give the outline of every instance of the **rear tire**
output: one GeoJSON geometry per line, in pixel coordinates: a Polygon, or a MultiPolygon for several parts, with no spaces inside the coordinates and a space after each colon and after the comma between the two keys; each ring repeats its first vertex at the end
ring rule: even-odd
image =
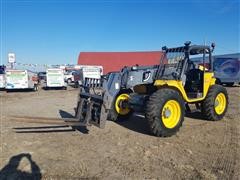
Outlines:
{"type": "Polygon", "coordinates": [[[167,137],[174,135],[179,130],[182,125],[184,118],[185,110],[184,101],[181,95],[175,90],[167,88],[163,88],[165,89],[160,89],[151,95],[147,104],[146,113],[146,117],[149,123],[151,132],[156,136],[167,137]]]}
{"type": "Polygon", "coordinates": [[[214,85],[212,86],[211,86],[207,95],[205,99],[202,103],[202,112],[205,117],[209,120],[216,121],[221,120],[224,116],[227,110],[228,106],[228,96],[227,91],[223,86],[219,85],[214,85]]]}

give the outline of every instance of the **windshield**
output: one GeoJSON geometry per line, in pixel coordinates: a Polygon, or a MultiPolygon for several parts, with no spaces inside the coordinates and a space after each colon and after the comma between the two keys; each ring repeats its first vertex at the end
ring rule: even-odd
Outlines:
{"type": "Polygon", "coordinates": [[[159,78],[164,79],[174,79],[178,78],[181,72],[183,65],[183,61],[185,58],[185,54],[183,46],[182,48],[178,48],[168,49],[165,54],[162,58],[160,67],[159,72],[159,78]]]}
{"type": "Polygon", "coordinates": [[[185,53],[183,52],[170,52],[166,53],[167,64],[178,64],[179,62],[180,61],[184,59],[185,55],[185,53]]]}

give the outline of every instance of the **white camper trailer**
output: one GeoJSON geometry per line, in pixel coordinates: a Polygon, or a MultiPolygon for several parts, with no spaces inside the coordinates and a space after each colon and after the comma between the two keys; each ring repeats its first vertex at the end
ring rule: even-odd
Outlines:
{"type": "Polygon", "coordinates": [[[9,70],[11,69],[7,70],[6,71],[5,77],[6,81],[5,85],[6,83],[5,89],[7,90],[24,89],[31,89],[35,91],[39,90],[38,89],[38,79],[36,74],[28,70],[9,70]]]}
{"type": "Polygon", "coordinates": [[[67,89],[67,85],[65,81],[64,80],[64,70],[59,68],[54,68],[50,69],[47,69],[46,78],[47,82],[46,85],[46,89],[51,88],[60,88],[67,89]]]}

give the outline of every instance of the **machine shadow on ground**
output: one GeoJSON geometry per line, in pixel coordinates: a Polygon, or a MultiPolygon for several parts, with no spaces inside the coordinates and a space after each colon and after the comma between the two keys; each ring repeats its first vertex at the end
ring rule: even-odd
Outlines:
{"type": "Polygon", "coordinates": [[[117,124],[132,131],[138,132],[139,133],[148,135],[153,136],[150,131],[149,128],[148,123],[146,119],[143,115],[135,114],[132,115],[132,116],[127,119],[119,121],[116,121],[117,124]]]}
{"type": "MultiPolygon", "coordinates": [[[[149,126],[147,120],[144,115],[134,114],[130,117],[131,118],[124,120],[115,122],[119,125],[123,127],[136,132],[139,133],[147,135],[154,136],[150,131],[149,126]]],[[[207,121],[201,113],[201,112],[196,111],[194,112],[189,112],[185,113],[185,117],[191,118],[195,120],[203,121],[207,121]]]]}
{"type": "Polygon", "coordinates": [[[39,166],[32,160],[31,154],[27,153],[22,153],[15,156],[12,156],[9,161],[7,165],[0,170],[0,179],[24,179],[28,180],[29,179],[39,180],[43,177],[42,176],[39,166]],[[30,172],[20,170],[18,168],[23,158],[26,158],[28,162],[30,169],[29,167],[30,172]]]}
{"type": "MultiPolygon", "coordinates": [[[[24,127],[19,127],[13,128],[15,131],[15,133],[46,133],[67,132],[78,131],[84,134],[88,134],[88,129],[84,126],[78,126],[60,125],[47,125],[45,126],[24,127]]],[[[74,119],[74,116],[71,114],[63,110],[59,110],[59,113],[62,119],[66,118],[70,118],[74,119]]]]}
{"type": "MultiPolygon", "coordinates": [[[[67,132],[78,131],[84,134],[88,134],[89,131],[86,126],[78,126],[58,125],[51,125],[53,126],[48,125],[48,126],[27,127],[22,127],[12,128],[14,129],[16,133],[50,133],[63,132],[67,132]]],[[[133,114],[132,116],[127,119],[119,121],[114,122],[123,127],[135,132],[147,135],[154,136],[150,131],[149,126],[147,120],[144,115],[138,114],[133,114]]],[[[185,117],[203,121],[207,121],[201,113],[202,112],[195,111],[193,112],[186,112],[185,117]]],[[[70,113],[67,112],[63,110],[59,110],[59,113],[62,119],[66,118],[70,118],[74,119],[74,116],[70,113]]]]}
{"type": "Polygon", "coordinates": [[[208,121],[200,111],[194,111],[192,112],[187,112],[185,113],[185,117],[191,118],[195,120],[204,121],[208,121]]]}

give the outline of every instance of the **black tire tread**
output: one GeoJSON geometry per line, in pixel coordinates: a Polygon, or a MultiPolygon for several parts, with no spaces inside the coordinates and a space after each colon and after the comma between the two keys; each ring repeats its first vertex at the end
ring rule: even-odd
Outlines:
{"type": "Polygon", "coordinates": [[[228,96],[227,91],[223,86],[215,84],[209,88],[209,91],[205,99],[202,103],[202,113],[208,121],[209,120],[216,121],[221,120],[224,116],[227,110],[228,106],[228,96]],[[225,111],[220,115],[217,115],[215,112],[214,107],[215,99],[217,95],[218,94],[222,92],[226,97],[226,100],[227,102],[225,111]]]}
{"type": "Polygon", "coordinates": [[[182,98],[182,97],[176,90],[168,88],[163,88],[165,89],[160,89],[151,95],[147,104],[146,111],[146,117],[148,121],[150,128],[151,131],[154,135],[162,137],[167,137],[171,136],[177,132],[180,128],[181,127],[184,120],[185,107],[184,106],[184,101],[182,98]],[[168,99],[168,97],[175,97],[178,101],[180,104],[182,110],[182,114],[181,119],[178,125],[173,129],[168,129],[161,125],[160,121],[161,121],[158,117],[160,113],[160,111],[159,107],[162,107],[168,99]]]}

